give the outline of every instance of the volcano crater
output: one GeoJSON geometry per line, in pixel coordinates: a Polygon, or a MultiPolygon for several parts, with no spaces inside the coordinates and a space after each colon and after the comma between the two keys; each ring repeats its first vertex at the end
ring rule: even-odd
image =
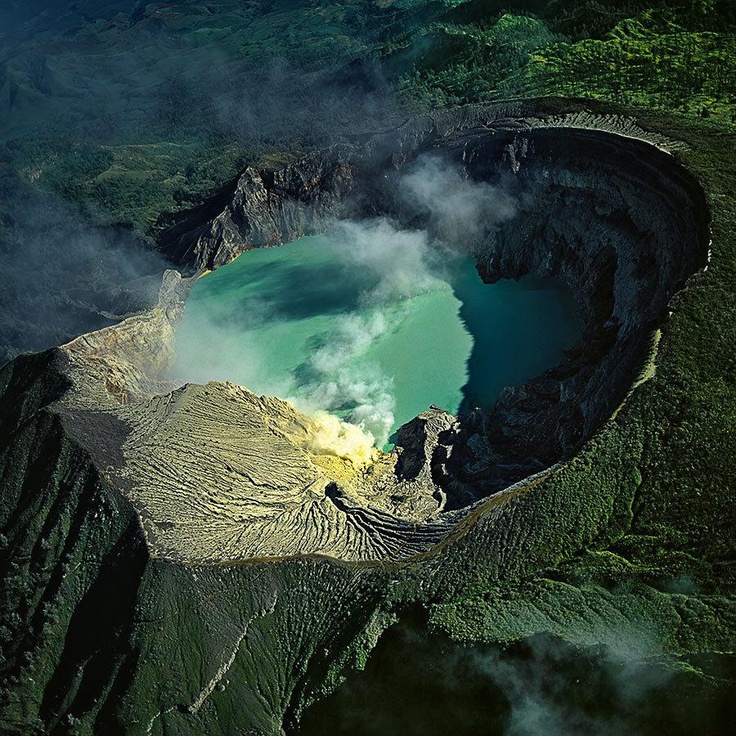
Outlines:
{"type": "Polygon", "coordinates": [[[436,228],[431,218],[397,197],[397,180],[421,156],[431,154],[458,165],[468,181],[502,187],[516,203],[513,217],[487,223],[474,254],[481,279],[489,283],[532,273],[562,280],[574,293],[584,325],[582,338],[560,364],[518,387],[506,389],[493,407],[465,407],[458,417],[433,408],[399,428],[396,449],[359,463],[333,450],[318,422],[279,399],[257,396],[246,388],[226,383],[191,384],[169,391],[164,377],[174,358],[174,331],[192,281],[168,272],[157,307],[61,347],[73,388],[59,402],[66,427],[137,510],[149,547],[160,557],[202,564],[319,554],[349,561],[404,560],[430,551],[490,502],[532,487],[576,453],[618,409],[635,386],[653,373],[656,348],[673,296],[708,259],[708,210],[699,184],[669,152],[625,131],[614,132],[551,121],[485,120],[479,117],[418,123],[359,147],[345,146],[307,156],[277,170],[249,167],[214,199],[185,216],[162,237],[160,247],[192,276],[226,263],[245,250],[323,232],[334,219],[384,216],[407,228],[436,228]],[[125,430],[99,431],[105,422],[125,430]],[[97,430],[89,436],[91,408],[97,430]]]}

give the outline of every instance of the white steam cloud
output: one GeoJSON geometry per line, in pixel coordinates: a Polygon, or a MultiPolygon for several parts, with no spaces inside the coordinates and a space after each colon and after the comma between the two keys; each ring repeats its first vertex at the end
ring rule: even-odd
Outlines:
{"type": "Polygon", "coordinates": [[[415,213],[426,218],[427,226],[438,239],[471,253],[491,237],[498,224],[513,218],[517,210],[517,199],[504,190],[485,182],[475,182],[459,167],[435,155],[424,155],[401,180],[399,194],[405,205],[415,213]]]}
{"type": "Polygon", "coordinates": [[[328,235],[335,261],[371,277],[374,284],[359,295],[360,310],[336,317],[334,327],[308,361],[303,374],[305,378],[289,398],[297,407],[308,412],[322,411],[343,412],[346,420],[364,430],[372,442],[382,445],[386,444],[395,420],[394,413],[396,402],[393,390],[393,378],[385,374],[377,363],[365,358],[378,339],[401,324],[407,312],[405,300],[438,287],[442,284],[432,257],[434,253],[425,231],[400,231],[389,221],[382,218],[364,222],[342,222],[336,225],[328,235]]]}
{"type": "MultiPolygon", "coordinates": [[[[399,205],[411,219],[426,222],[427,230],[405,230],[389,218],[338,222],[327,235],[330,271],[316,274],[313,279],[343,280],[344,291],[350,295],[350,308],[341,308],[332,317],[328,328],[313,342],[311,354],[288,376],[277,376],[258,351],[258,327],[287,319],[277,303],[267,301],[248,302],[246,313],[235,323],[215,319],[186,333],[199,335],[198,340],[178,341],[179,377],[188,380],[232,379],[260,393],[271,393],[284,397],[301,410],[321,419],[327,444],[340,445],[348,437],[350,447],[356,446],[356,435],[324,421],[327,412],[358,427],[367,446],[386,444],[395,424],[396,399],[393,380],[371,356],[379,339],[399,328],[411,310],[411,299],[433,290],[446,287],[448,254],[446,243],[470,252],[491,235],[496,224],[513,216],[515,209],[513,198],[488,184],[471,181],[459,168],[430,155],[417,162],[398,182],[399,205]]],[[[300,282],[293,289],[304,289],[300,282]]]]}

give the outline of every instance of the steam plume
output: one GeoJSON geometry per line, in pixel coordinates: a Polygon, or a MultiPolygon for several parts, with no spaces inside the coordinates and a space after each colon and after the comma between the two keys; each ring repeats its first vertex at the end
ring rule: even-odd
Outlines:
{"type": "MultiPolygon", "coordinates": [[[[359,427],[365,442],[385,445],[394,426],[396,402],[392,378],[370,356],[378,340],[400,327],[411,310],[411,299],[435,289],[446,288],[455,254],[443,243],[448,242],[471,249],[491,235],[496,224],[514,215],[514,199],[496,188],[467,179],[460,168],[431,155],[416,162],[398,182],[399,197],[409,213],[427,224],[427,229],[403,230],[397,222],[385,218],[338,222],[328,231],[329,269],[294,280],[294,289],[311,288],[309,281],[344,282],[344,292],[351,294],[352,306],[343,306],[328,328],[314,339],[311,355],[286,378],[276,379],[255,347],[254,335],[260,326],[294,318],[279,300],[289,297],[280,291],[262,301],[250,301],[240,321],[213,319],[211,323],[202,325],[196,332],[207,335],[207,347],[183,342],[179,347],[181,376],[190,380],[231,379],[262,393],[274,393],[290,400],[301,411],[324,418],[325,411],[359,427]],[[218,356],[217,374],[212,374],[212,355],[218,356]],[[213,343],[222,345],[224,349],[211,350],[213,343]]],[[[336,445],[341,443],[339,425],[331,425],[325,436],[333,436],[336,445]]]]}

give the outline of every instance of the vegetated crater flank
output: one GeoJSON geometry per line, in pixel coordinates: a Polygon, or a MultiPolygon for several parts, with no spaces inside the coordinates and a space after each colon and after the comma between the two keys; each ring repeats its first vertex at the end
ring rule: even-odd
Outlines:
{"type": "MultiPolygon", "coordinates": [[[[339,148],[300,159],[279,170],[248,168],[214,200],[189,214],[162,239],[162,248],[192,272],[226,263],[243,250],[321,232],[336,218],[388,217],[402,227],[435,231],[440,227],[430,212],[408,206],[397,194],[397,182],[421,156],[434,155],[460,169],[467,181],[500,187],[515,202],[514,216],[486,223],[474,249],[479,274],[487,282],[533,273],[562,280],[575,294],[584,325],[582,338],[562,363],[518,387],[506,389],[494,406],[453,415],[435,409],[424,413],[399,429],[396,450],[364,464],[335,449],[341,431],[300,413],[283,400],[261,397],[233,384],[188,385],[166,393],[154,382],[165,361],[159,348],[155,370],[145,364],[151,348],[140,348],[140,335],[154,328],[130,320],[67,345],[76,372],[84,366],[85,377],[76,390],[80,407],[88,386],[104,375],[108,385],[113,357],[101,368],[90,359],[91,344],[99,361],[101,343],[120,353],[121,329],[139,335],[136,349],[114,367],[127,399],[105,410],[127,428],[119,459],[107,468],[107,476],[135,504],[153,552],[175,560],[202,563],[321,554],[350,561],[401,560],[425,552],[455,532],[459,523],[486,499],[572,456],[618,408],[643,372],[672,297],[707,259],[708,211],[700,186],[672,155],[643,140],[598,130],[495,121],[492,126],[465,122],[410,127],[360,148],[339,148]]],[[[162,298],[154,331],[166,343],[179,311],[162,298]]],[[[84,418],[72,408],[69,425],[79,438],[84,436],[84,418]]],[[[92,456],[112,453],[87,440],[92,456]]],[[[181,289],[170,275],[169,296],[181,289]]]]}

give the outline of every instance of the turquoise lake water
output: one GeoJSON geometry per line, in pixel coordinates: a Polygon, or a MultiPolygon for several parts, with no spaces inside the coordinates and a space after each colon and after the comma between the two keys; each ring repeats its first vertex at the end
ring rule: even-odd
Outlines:
{"type": "Polygon", "coordinates": [[[491,406],[505,386],[519,384],[557,363],[580,336],[581,327],[571,295],[555,281],[533,277],[487,285],[480,280],[472,258],[428,247],[421,233],[396,233],[381,222],[365,229],[348,229],[329,237],[307,237],[289,245],[246,252],[230,264],[199,280],[191,293],[177,336],[176,378],[189,381],[230,380],[259,393],[287,398],[304,411],[325,410],[362,426],[383,446],[399,426],[433,404],[457,414],[461,407],[491,406]]]}

